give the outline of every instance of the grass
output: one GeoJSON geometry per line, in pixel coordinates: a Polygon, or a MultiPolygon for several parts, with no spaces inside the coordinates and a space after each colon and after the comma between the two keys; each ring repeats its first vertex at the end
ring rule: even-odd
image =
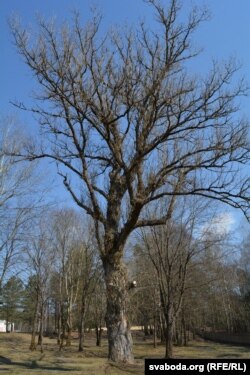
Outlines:
{"type": "MultiPolygon", "coordinates": [[[[74,340],[71,347],[64,348],[60,353],[56,344],[56,339],[44,338],[44,352],[42,353],[38,350],[34,352],[29,351],[29,344],[30,336],[26,334],[14,333],[10,334],[0,333],[0,375],[40,374],[57,375],[72,372],[73,375],[119,375],[144,374],[144,358],[162,358],[164,355],[164,346],[159,345],[154,349],[151,340],[144,341],[139,336],[135,337],[134,349],[135,359],[135,364],[131,365],[113,364],[106,359],[107,355],[107,343],[104,339],[102,348],[96,348],[93,336],[87,334],[86,341],[85,350],[82,354],[77,351],[77,340],[74,340]]],[[[174,347],[175,358],[250,358],[250,347],[236,346],[221,344],[205,341],[191,341],[188,347],[174,347]]]]}

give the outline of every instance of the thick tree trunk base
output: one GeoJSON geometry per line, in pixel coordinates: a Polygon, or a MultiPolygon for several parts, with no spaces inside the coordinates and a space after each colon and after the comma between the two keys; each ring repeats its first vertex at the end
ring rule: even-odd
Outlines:
{"type": "Polygon", "coordinates": [[[109,327],[108,335],[109,345],[109,359],[115,362],[134,363],[134,358],[132,352],[132,337],[125,317],[118,325],[114,325],[111,327],[109,327]]]}
{"type": "Polygon", "coordinates": [[[134,359],[132,352],[132,338],[128,321],[126,315],[127,311],[128,297],[127,293],[128,289],[128,284],[126,268],[121,262],[121,260],[117,260],[111,263],[104,263],[107,293],[107,306],[106,321],[108,333],[109,353],[108,357],[111,361],[127,363],[133,363],[134,359]]]}

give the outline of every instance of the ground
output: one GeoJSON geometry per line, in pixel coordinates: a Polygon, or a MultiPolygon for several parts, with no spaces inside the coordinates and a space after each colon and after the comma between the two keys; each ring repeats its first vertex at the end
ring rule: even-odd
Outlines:
{"type": "MultiPolygon", "coordinates": [[[[29,344],[30,336],[26,334],[15,333],[11,334],[0,333],[0,375],[12,374],[17,375],[34,374],[57,375],[71,372],[75,375],[121,375],[144,374],[144,358],[162,358],[164,355],[164,347],[159,345],[154,350],[152,340],[143,341],[139,334],[135,339],[134,349],[135,357],[135,365],[118,365],[111,363],[106,359],[107,353],[107,343],[105,339],[101,348],[96,347],[93,335],[88,334],[86,339],[85,352],[81,353],[77,352],[77,340],[75,339],[71,347],[65,348],[60,352],[57,347],[55,339],[45,338],[44,352],[42,353],[38,350],[34,352],[30,352],[28,348],[29,344]]],[[[175,347],[174,354],[176,358],[250,358],[250,347],[236,346],[221,344],[199,340],[189,342],[189,347],[175,347]]]]}

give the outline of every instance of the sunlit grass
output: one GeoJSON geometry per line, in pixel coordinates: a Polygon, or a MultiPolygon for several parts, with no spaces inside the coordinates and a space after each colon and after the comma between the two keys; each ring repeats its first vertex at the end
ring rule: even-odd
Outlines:
{"type": "MultiPolygon", "coordinates": [[[[30,336],[25,334],[12,334],[0,334],[0,371],[1,375],[14,374],[12,375],[39,374],[51,374],[55,375],[72,372],[75,375],[115,375],[144,374],[144,358],[162,358],[164,355],[164,345],[158,345],[155,349],[151,340],[145,341],[135,338],[134,350],[135,356],[135,365],[130,365],[116,364],[110,363],[107,359],[107,342],[103,339],[103,346],[99,348],[95,346],[95,341],[93,336],[87,335],[86,341],[83,354],[77,351],[77,339],[73,340],[72,346],[59,351],[55,339],[44,338],[44,353],[39,352],[39,346],[35,352],[29,352],[29,344],[30,336]]],[[[246,347],[226,345],[205,341],[194,341],[189,343],[189,347],[174,347],[174,354],[176,358],[250,358],[250,348],[246,347]]]]}

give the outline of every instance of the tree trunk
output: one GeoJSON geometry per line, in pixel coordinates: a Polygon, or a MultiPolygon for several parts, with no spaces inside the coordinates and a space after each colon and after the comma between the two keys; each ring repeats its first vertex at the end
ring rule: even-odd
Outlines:
{"type": "Polygon", "coordinates": [[[83,352],[84,348],[84,323],[84,319],[81,318],[80,324],[78,329],[79,335],[79,345],[78,350],[79,352],[83,352]]]}
{"type": "Polygon", "coordinates": [[[132,344],[132,338],[126,314],[127,314],[128,292],[128,282],[126,268],[122,263],[120,257],[116,261],[115,256],[112,259],[104,260],[103,263],[105,273],[105,277],[107,293],[107,303],[106,322],[108,334],[109,353],[108,355],[109,359],[115,362],[120,362],[133,363],[132,344]]]}
{"type": "Polygon", "coordinates": [[[155,312],[154,319],[154,348],[158,347],[157,346],[157,319],[156,314],[155,312]]]}
{"type": "Polygon", "coordinates": [[[69,327],[67,324],[67,333],[66,346],[71,346],[72,333],[72,329],[70,325],[69,327]]]}
{"type": "Polygon", "coordinates": [[[61,334],[62,326],[62,310],[61,303],[59,303],[58,306],[58,312],[57,319],[58,317],[57,326],[58,333],[57,338],[57,342],[60,347],[61,343],[61,336],[62,332],[61,334]]]}
{"type": "Polygon", "coordinates": [[[81,352],[84,350],[84,328],[86,309],[86,296],[84,284],[83,283],[83,288],[81,298],[81,302],[80,319],[80,323],[78,328],[79,334],[79,345],[78,349],[80,353],[81,352]]]}
{"type": "Polygon", "coordinates": [[[183,327],[181,319],[177,319],[176,322],[175,327],[176,337],[175,341],[178,346],[182,346],[183,344],[183,327]]]}
{"type": "Polygon", "coordinates": [[[85,298],[82,298],[81,314],[80,318],[79,331],[79,349],[78,349],[81,353],[84,349],[84,345],[83,347],[84,341],[84,330],[85,312],[85,298]]]}
{"type": "Polygon", "coordinates": [[[165,343],[166,339],[165,337],[166,331],[164,319],[162,312],[160,312],[159,317],[160,334],[160,341],[162,344],[165,343]]]}
{"type": "Polygon", "coordinates": [[[166,337],[165,354],[165,358],[169,358],[167,359],[173,358],[173,335],[174,327],[173,322],[168,322],[166,328],[166,337]]]}
{"type": "Polygon", "coordinates": [[[55,307],[54,312],[54,332],[56,333],[58,330],[58,315],[59,317],[58,310],[58,302],[55,301],[54,304],[55,307]]]}
{"type": "Polygon", "coordinates": [[[40,350],[43,354],[43,339],[44,323],[44,307],[42,306],[41,310],[40,325],[39,330],[38,345],[40,345],[40,350]]]}
{"type": "Polygon", "coordinates": [[[165,358],[173,358],[173,348],[174,328],[174,322],[173,309],[173,305],[170,303],[168,304],[167,313],[165,317],[166,321],[166,331],[165,336],[166,340],[165,349],[165,358]]]}
{"type": "Polygon", "coordinates": [[[149,336],[149,331],[148,324],[145,324],[144,327],[144,334],[146,336],[144,337],[149,336]]]}
{"type": "Polygon", "coordinates": [[[67,328],[67,333],[66,346],[71,346],[72,332],[72,307],[70,303],[68,304],[67,313],[67,320],[66,324],[67,328]]]}
{"type": "Polygon", "coordinates": [[[60,352],[62,349],[64,344],[65,332],[65,322],[63,318],[62,319],[62,328],[61,339],[59,349],[60,352]]]}
{"type": "Polygon", "coordinates": [[[36,341],[35,343],[36,335],[37,323],[38,315],[39,301],[39,297],[37,294],[36,304],[34,314],[32,325],[31,341],[29,349],[32,351],[36,350],[36,341]]]}
{"type": "Polygon", "coordinates": [[[35,344],[36,332],[35,327],[32,328],[31,341],[29,349],[32,351],[36,350],[36,342],[35,344]]]}
{"type": "Polygon", "coordinates": [[[99,347],[101,346],[102,332],[103,331],[101,326],[97,326],[99,325],[97,323],[95,328],[96,334],[96,346],[100,346],[99,347]]]}
{"type": "Polygon", "coordinates": [[[183,341],[184,346],[187,346],[187,340],[188,342],[187,333],[186,322],[184,310],[182,310],[182,319],[183,335],[183,339],[184,343],[183,341]]]}
{"type": "Polygon", "coordinates": [[[38,330],[38,337],[37,344],[38,346],[41,345],[42,338],[41,337],[41,320],[39,319],[38,327],[37,332],[38,330]]]}

